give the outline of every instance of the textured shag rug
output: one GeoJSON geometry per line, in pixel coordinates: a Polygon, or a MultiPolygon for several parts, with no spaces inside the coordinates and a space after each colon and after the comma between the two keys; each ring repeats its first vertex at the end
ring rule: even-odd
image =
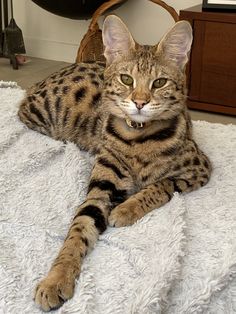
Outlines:
{"type": "MultiPolygon", "coordinates": [[[[101,236],[94,250],[84,261],[81,275],[77,283],[74,297],[53,313],[108,314],[153,314],[161,313],[170,314],[209,313],[216,314],[236,313],[236,175],[236,126],[215,124],[199,121],[194,123],[195,137],[200,146],[211,159],[214,167],[212,177],[208,185],[201,189],[186,195],[175,194],[171,202],[147,215],[133,226],[119,229],[110,228],[101,236]]],[[[36,314],[41,313],[32,300],[34,288],[39,279],[45,276],[62,243],[76,208],[85,198],[88,179],[93,160],[87,153],[82,152],[72,143],[64,144],[27,129],[17,118],[18,105],[25,93],[14,83],[0,82],[0,314],[36,314]]]]}

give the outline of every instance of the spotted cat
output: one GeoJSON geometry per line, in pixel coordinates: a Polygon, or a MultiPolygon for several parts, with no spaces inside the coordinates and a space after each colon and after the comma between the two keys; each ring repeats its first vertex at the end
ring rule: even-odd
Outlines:
{"type": "Polygon", "coordinates": [[[174,192],[189,192],[203,186],[208,182],[211,171],[210,161],[193,140],[192,135],[191,123],[185,104],[186,99],[185,66],[187,62],[192,40],[192,32],[190,24],[185,21],[178,22],[164,37],[157,46],[141,46],[136,43],[125,25],[118,17],[111,15],[106,18],[103,27],[103,40],[105,48],[106,67],[100,63],[84,63],[71,65],[31,88],[20,106],[19,117],[30,128],[62,141],[72,141],[82,148],[96,155],[95,162],[91,175],[86,199],[78,208],[63,245],[48,274],[36,287],[35,302],[45,311],[57,308],[73,296],[76,277],[80,274],[82,260],[95,244],[99,236],[106,228],[108,224],[113,227],[119,227],[131,225],[152,210],[161,206],[171,200],[174,192]]]}

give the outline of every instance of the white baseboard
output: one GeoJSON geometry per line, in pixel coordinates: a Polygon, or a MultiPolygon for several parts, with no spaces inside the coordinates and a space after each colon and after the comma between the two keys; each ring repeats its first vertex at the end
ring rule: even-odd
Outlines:
{"type": "Polygon", "coordinates": [[[26,55],[45,59],[60,61],[69,62],[75,62],[76,57],[79,44],[69,43],[65,42],[51,41],[43,39],[35,38],[26,36],[24,39],[25,44],[26,48],[26,55]]]}

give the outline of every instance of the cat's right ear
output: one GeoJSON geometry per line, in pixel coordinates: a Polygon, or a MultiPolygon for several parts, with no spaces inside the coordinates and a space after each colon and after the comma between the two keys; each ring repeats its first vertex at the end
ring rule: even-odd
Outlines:
{"type": "Polygon", "coordinates": [[[172,29],[166,34],[157,47],[157,51],[161,53],[165,59],[176,64],[181,70],[184,70],[186,63],[187,63],[191,47],[193,37],[192,34],[192,28],[189,22],[183,20],[176,23],[172,29]]]}
{"type": "Polygon", "coordinates": [[[132,37],[128,29],[121,19],[114,15],[110,15],[106,17],[103,26],[102,35],[103,39],[103,43],[105,47],[104,55],[107,61],[107,65],[108,65],[115,61],[119,61],[123,57],[128,54],[131,50],[135,49],[135,42],[132,37]]]}

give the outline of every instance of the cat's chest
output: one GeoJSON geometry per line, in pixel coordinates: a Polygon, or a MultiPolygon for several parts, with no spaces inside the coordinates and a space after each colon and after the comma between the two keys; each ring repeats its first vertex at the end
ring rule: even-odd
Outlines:
{"type": "Polygon", "coordinates": [[[172,160],[160,158],[157,154],[153,153],[147,154],[143,152],[136,155],[131,156],[124,153],[125,162],[129,167],[130,173],[136,186],[140,188],[144,187],[148,185],[156,182],[164,177],[169,176],[169,172],[171,171],[171,165],[173,164],[172,160]]]}

